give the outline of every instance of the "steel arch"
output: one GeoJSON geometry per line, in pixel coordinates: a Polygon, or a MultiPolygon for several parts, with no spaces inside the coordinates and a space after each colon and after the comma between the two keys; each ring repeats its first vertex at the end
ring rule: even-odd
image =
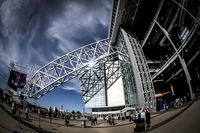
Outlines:
{"type": "MultiPolygon", "coordinates": [[[[38,70],[33,76],[31,80],[28,82],[20,93],[20,94],[25,96],[28,97],[37,99],[38,98],[44,95],[65,82],[66,82],[78,76],[80,80],[83,80],[83,75],[89,71],[90,70],[90,63],[93,62],[95,66],[99,66],[98,65],[103,63],[103,62],[115,60],[121,55],[120,59],[123,60],[128,60],[128,57],[127,57],[118,51],[116,51],[115,47],[111,45],[110,40],[111,39],[106,39],[99,41],[85,46],[66,54],[52,61],[38,70]]],[[[87,103],[91,98],[93,96],[98,92],[98,89],[95,93],[91,94],[83,86],[84,86],[82,82],[82,92],[86,93],[83,93],[83,97],[85,96],[84,102],[87,103]]],[[[117,79],[122,75],[118,74],[114,77],[117,79]]],[[[113,72],[112,75],[113,75],[117,72],[113,72]]],[[[99,88],[101,89],[103,86],[99,88]]],[[[94,82],[93,87],[95,84],[94,82]]]]}

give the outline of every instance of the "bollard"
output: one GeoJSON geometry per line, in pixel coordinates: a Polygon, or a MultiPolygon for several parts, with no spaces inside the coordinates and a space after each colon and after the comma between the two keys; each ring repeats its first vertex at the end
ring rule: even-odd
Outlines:
{"type": "Polygon", "coordinates": [[[0,97],[0,102],[1,106],[0,104],[0,110],[3,115],[2,106],[3,106],[1,98],[0,97]]]}
{"type": "Polygon", "coordinates": [[[67,126],[67,121],[65,117],[65,121],[63,122],[65,122],[65,126],[67,126]]]}
{"type": "Polygon", "coordinates": [[[50,118],[50,127],[52,123],[52,118],[50,118]]]}
{"type": "Polygon", "coordinates": [[[82,128],[86,128],[86,120],[82,120],[81,122],[81,126],[82,128]]]}
{"type": "Polygon", "coordinates": [[[2,106],[0,106],[0,112],[3,114],[2,106]]]}
{"type": "Polygon", "coordinates": [[[22,129],[21,127],[20,120],[20,109],[18,112],[18,120],[19,128],[22,129]]]}
{"type": "Polygon", "coordinates": [[[38,117],[39,121],[38,119],[39,123],[39,130],[40,128],[40,115],[39,113],[39,119],[38,117]]]}

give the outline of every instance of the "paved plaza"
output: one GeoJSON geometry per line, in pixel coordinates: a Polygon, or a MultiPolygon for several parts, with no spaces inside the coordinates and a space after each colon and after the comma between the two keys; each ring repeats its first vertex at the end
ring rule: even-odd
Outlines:
{"type": "MultiPolygon", "coordinates": [[[[113,132],[118,133],[133,133],[133,122],[129,122],[129,120],[116,120],[114,126],[110,126],[106,121],[99,120],[97,126],[91,126],[91,122],[87,120],[86,128],[81,128],[81,120],[70,120],[70,126],[65,126],[64,120],[59,118],[53,118],[51,124],[48,118],[41,118],[39,123],[39,118],[37,114],[31,113],[31,118],[27,121],[25,118],[25,113],[21,110],[20,118],[21,118],[20,124],[18,120],[18,115],[12,118],[11,113],[10,106],[4,103],[1,103],[0,122],[0,131],[3,133],[7,133],[16,132],[20,133],[43,132],[55,132],[64,133],[68,132],[73,133],[109,133],[113,132]]],[[[200,100],[190,102],[180,108],[167,111],[163,111],[152,114],[151,125],[151,129],[146,132],[153,133],[170,133],[168,132],[186,133],[190,132],[193,133],[197,133],[200,131],[200,127],[197,122],[200,118],[199,110],[200,108],[200,100]]]]}

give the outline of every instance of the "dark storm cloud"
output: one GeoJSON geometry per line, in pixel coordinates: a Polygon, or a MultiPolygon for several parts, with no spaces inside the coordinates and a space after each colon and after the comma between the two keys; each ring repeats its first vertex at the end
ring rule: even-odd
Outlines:
{"type": "Polygon", "coordinates": [[[9,69],[7,65],[0,59],[0,71],[1,69],[0,74],[0,88],[5,88],[6,86],[7,81],[9,72],[9,69]]]}
{"type": "Polygon", "coordinates": [[[71,1],[65,0],[5,0],[0,2],[0,53],[0,57],[6,59],[8,64],[10,60],[14,60],[21,63],[30,64],[34,65],[41,66],[58,57],[85,44],[93,42],[107,37],[107,33],[110,16],[111,1],[103,0],[75,0],[71,1]]]}
{"type": "MultiPolygon", "coordinates": [[[[25,64],[33,65],[39,67],[43,66],[50,61],[62,55],[89,43],[103,39],[107,37],[108,28],[110,17],[111,6],[112,0],[44,0],[0,0],[0,64],[5,63],[9,65],[10,61],[14,61],[25,64]]],[[[75,80],[68,83],[68,86],[64,89],[72,89],[80,87],[78,86],[74,86],[74,84],[78,85],[77,80],[75,80]]]]}

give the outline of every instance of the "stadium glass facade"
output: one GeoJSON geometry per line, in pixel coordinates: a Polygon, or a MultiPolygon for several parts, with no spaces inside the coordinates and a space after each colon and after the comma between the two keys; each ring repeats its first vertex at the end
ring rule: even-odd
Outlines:
{"type": "Polygon", "coordinates": [[[132,70],[127,70],[134,78],[132,83],[126,83],[124,79],[124,90],[131,84],[132,88],[137,88],[132,90],[131,96],[126,96],[127,99],[132,100],[132,106],[135,103],[139,105],[148,105],[154,110],[159,110],[163,108],[160,102],[165,101],[168,105],[178,98],[182,98],[186,101],[193,99],[200,94],[199,84],[196,82],[200,81],[199,74],[199,66],[197,62],[199,62],[199,48],[198,43],[199,39],[200,11],[200,4],[198,0],[188,1],[190,0],[156,0],[152,1],[144,0],[114,0],[109,33],[109,37],[111,38],[111,41],[114,45],[125,44],[128,50],[125,52],[129,54],[132,70]]]}

